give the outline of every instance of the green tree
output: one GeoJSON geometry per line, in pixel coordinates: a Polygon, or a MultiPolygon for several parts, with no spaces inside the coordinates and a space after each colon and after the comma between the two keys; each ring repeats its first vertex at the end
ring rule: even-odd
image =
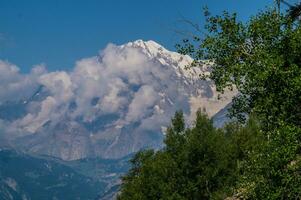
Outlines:
{"type": "Polygon", "coordinates": [[[209,78],[215,82],[218,91],[223,92],[225,88],[231,88],[236,87],[240,94],[233,99],[233,105],[231,109],[231,114],[242,120],[246,119],[244,114],[255,113],[264,123],[267,128],[273,127],[279,125],[282,121],[301,127],[301,55],[301,33],[300,22],[295,22],[290,18],[280,14],[275,10],[268,10],[262,12],[251,18],[248,22],[244,23],[238,20],[236,14],[230,14],[226,12],[221,16],[212,16],[206,10],[206,32],[205,36],[196,36],[192,39],[185,39],[181,45],[177,45],[179,51],[184,54],[189,54],[195,59],[193,65],[198,65],[210,61],[212,65],[212,71],[210,75],[204,75],[203,78],[209,78]]]}
{"type": "Polygon", "coordinates": [[[185,124],[183,114],[182,112],[177,112],[172,120],[171,126],[167,130],[167,135],[165,140],[166,146],[163,150],[155,152],[151,150],[148,150],[137,153],[131,161],[132,167],[128,174],[123,177],[123,183],[121,189],[121,193],[118,197],[118,199],[127,200],[127,199],[136,200],[168,199],[173,200],[182,200],[186,199],[181,195],[183,177],[179,166],[181,163],[180,156],[185,142],[184,138],[185,124]]]}
{"type": "Polygon", "coordinates": [[[183,174],[186,180],[184,187],[185,195],[186,199],[223,199],[231,192],[230,188],[235,184],[236,164],[234,152],[230,142],[225,136],[222,130],[219,130],[213,127],[212,121],[208,119],[208,116],[199,111],[197,115],[194,127],[187,131],[187,140],[184,152],[184,157],[182,166],[183,174]]]}
{"type": "Polygon", "coordinates": [[[182,44],[177,46],[181,53],[189,54],[194,58],[193,67],[205,63],[211,63],[213,69],[209,75],[204,74],[201,78],[213,80],[217,86],[217,90],[222,92],[227,88],[237,88],[239,93],[233,100],[233,105],[230,111],[231,116],[238,118],[239,122],[231,123],[220,129],[213,128],[212,121],[203,113],[198,111],[195,123],[189,128],[185,128],[183,112],[177,112],[172,120],[171,126],[167,130],[165,142],[166,146],[161,150],[156,152],[149,150],[138,153],[132,160],[132,169],[123,179],[119,199],[180,199],[223,199],[230,197],[245,199],[301,199],[301,193],[301,144],[301,34],[300,21],[296,21],[289,15],[279,13],[275,8],[258,13],[246,23],[238,21],[236,15],[225,12],[220,16],[211,16],[207,9],[205,13],[207,33],[203,36],[195,36],[191,40],[185,39],[182,44]]]}
{"type": "MultiPolygon", "coordinates": [[[[233,100],[233,104],[229,114],[244,123],[246,116],[256,115],[260,125],[260,136],[264,141],[255,149],[249,149],[248,143],[244,146],[239,145],[238,152],[246,158],[239,165],[241,170],[240,183],[236,193],[247,199],[300,199],[300,161],[301,95],[301,33],[300,22],[290,15],[282,14],[275,9],[270,9],[257,14],[245,23],[238,21],[237,15],[225,12],[220,16],[213,16],[206,10],[205,14],[207,23],[206,27],[207,33],[203,36],[196,36],[191,39],[185,39],[182,44],[177,46],[181,53],[190,54],[194,59],[193,67],[209,61],[212,65],[212,72],[208,75],[203,75],[202,78],[212,80],[216,83],[218,91],[222,92],[227,88],[237,88],[239,93],[233,100]]],[[[236,129],[232,125],[227,130],[236,129]]]]}
{"type": "Polygon", "coordinates": [[[243,160],[247,154],[247,149],[242,155],[238,149],[255,147],[258,142],[254,140],[242,140],[245,135],[249,134],[249,138],[253,135],[253,131],[246,132],[243,127],[237,124],[233,125],[237,128],[229,128],[225,130],[214,128],[211,120],[203,113],[199,111],[194,124],[191,128],[185,128],[184,118],[182,112],[177,112],[172,120],[171,126],[168,128],[165,141],[166,147],[160,151],[144,151],[137,154],[132,160],[132,168],[128,174],[123,178],[123,182],[119,199],[168,199],[172,200],[177,199],[221,199],[225,198],[233,192],[232,188],[235,186],[239,176],[239,165],[238,159],[243,160]],[[252,141],[252,144],[246,144],[252,141]]]}
{"type": "Polygon", "coordinates": [[[175,115],[171,121],[172,121],[171,126],[168,127],[166,132],[166,136],[164,142],[166,144],[165,148],[167,152],[174,156],[177,156],[179,150],[180,151],[183,147],[183,145],[185,141],[185,137],[184,133],[185,129],[185,123],[183,113],[182,111],[179,111],[175,113],[175,115]]]}

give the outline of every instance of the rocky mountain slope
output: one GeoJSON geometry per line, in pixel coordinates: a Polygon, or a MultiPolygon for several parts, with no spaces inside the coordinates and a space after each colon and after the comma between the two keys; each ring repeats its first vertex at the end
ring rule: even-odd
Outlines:
{"type": "Polygon", "coordinates": [[[6,101],[0,101],[0,136],[3,145],[11,147],[33,155],[46,155],[60,158],[64,160],[74,160],[86,158],[121,158],[144,148],[161,148],[165,129],[175,111],[183,109],[188,123],[192,123],[195,111],[199,108],[204,108],[209,116],[213,116],[229,104],[235,92],[227,92],[219,99],[213,83],[209,81],[199,80],[199,74],[203,72],[209,73],[210,66],[206,65],[196,68],[184,69],[193,61],[190,57],[166,50],[165,48],[153,41],[146,41],[138,40],[119,46],[110,44],[97,56],[83,59],[77,62],[73,70],[68,72],[64,71],[48,72],[42,68],[33,69],[31,73],[26,76],[15,71],[16,66],[4,62],[0,63],[0,68],[10,70],[13,75],[18,77],[12,80],[14,85],[30,83],[30,92],[25,88],[27,94],[17,98],[2,97],[6,101]]]}
{"type": "Polygon", "coordinates": [[[57,199],[64,199],[69,200],[78,199],[91,200],[103,197],[110,193],[115,193],[119,184],[119,176],[128,170],[127,158],[116,160],[86,159],[69,162],[61,161],[63,160],[47,157],[35,157],[11,150],[3,149],[0,152],[0,199],[57,199]]]}

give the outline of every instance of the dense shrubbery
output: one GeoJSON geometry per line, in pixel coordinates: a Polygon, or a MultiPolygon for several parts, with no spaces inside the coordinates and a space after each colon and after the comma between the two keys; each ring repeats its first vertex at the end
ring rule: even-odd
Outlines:
{"type": "Polygon", "coordinates": [[[193,65],[201,64],[205,60],[213,61],[212,73],[208,76],[204,74],[203,78],[213,80],[221,92],[226,88],[236,87],[240,94],[234,98],[231,115],[237,118],[240,122],[229,124],[221,129],[214,128],[211,122],[204,113],[198,112],[195,123],[191,128],[186,128],[181,112],[176,113],[171,125],[168,129],[165,141],[166,147],[160,151],[156,152],[149,150],[138,153],[131,162],[133,166],[130,172],[124,177],[119,199],[221,199],[227,198],[254,199],[301,199],[301,157],[300,153],[301,125],[301,32],[300,21],[296,21],[288,16],[279,14],[276,10],[267,10],[250,19],[247,23],[239,22],[235,14],[232,15],[226,12],[221,16],[212,16],[206,10],[207,32],[204,37],[196,36],[191,40],[185,39],[182,45],[178,45],[178,49],[182,53],[191,55],[195,60],[193,65]],[[248,120],[244,119],[246,115],[250,116],[248,120]]]}

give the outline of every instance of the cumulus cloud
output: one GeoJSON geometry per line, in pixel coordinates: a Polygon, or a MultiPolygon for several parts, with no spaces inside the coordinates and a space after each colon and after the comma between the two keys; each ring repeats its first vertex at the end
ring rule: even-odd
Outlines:
{"type": "Polygon", "coordinates": [[[154,109],[149,110],[150,107],[154,106],[154,104],[158,98],[158,93],[156,93],[154,89],[149,85],[144,85],[136,92],[132,101],[130,105],[129,106],[129,110],[126,116],[126,120],[129,122],[134,122],[140,119],[149,114],[148,112],[152,111],[154,109]]]}
{"type": "Polygon", "coordinates": [[[147,114],[147,108],[150,108],[154,102],[154,98],[157,94],[154,88],[159,88],[161,87],[158,82],[153,80],[156,78],[162,79],[167,78],[168,74],[165,69],[149,60],[146,55],[141,52],[137,49],[128,47],[124,48],[111,44],[99,54],[101,56],[83,59],[77,62],[74,70],[71,75],[75,90],[75,101],[77,105],[77,109],[74,113],[76,116],[81,115],[88,121],[94,119],[96,114],[97,115],[113,113],[117,113],[121,116],[126,116],[127,120],[136,120],[137,117],[142,117],[143,113],[147,114]],[[97,97],[98,101],[95,105],[91,104],[92,99],[97,97]],[[145,109],[139,109],[144,107],[140,104],[144,104],[145,109]],[[129,113],[124,113],[127,109],[129,113]],[[144,101],[148,99],[151,101],[144,101]]]}
{"type": "Polygon", "coordinates": [[[70,76],[66,72],[62,71],[63,72],[53,72],[41,75],[38,80],[38,82],[46,88],[55,99],[61,103],[69,102],[72,97],[73,97],[72,84],[70,76]]]}
{"type": "Polygon", "coordinates": [[[43,66],[35,66],[31,71],[31,73],[27,74],[22,74],[21,75],[20,70],[17,66],[6,61],[0,60],[0,104],[1,104],[7,101],[18,101],[18,100],[27,98],[36,90],[38,86],[37,79],[41,74],[45,72],[43,66]]]}
{"type": "MultiPolygon", "coordinates": [[[[203,88],[187,82],[184,72],[179,71],[174,65],[179,64],[174,59],[178,56],[180,61],[184,59],[175,53],[165,54],[166,58],[155,55],[156,45],[152,48],[151,54],[146,53],[147,48],[143,49],[130,45],[117,46],[110,43],[98,56],[83,59],[76,62],[74,69],[69,72],[62,71],[48,72],[44,65],[37,65],[27,74],[21,74],[18,67],[5,61],[0,61],[0,103],[2,102],[26,98],[33,94],[41,85],[45,91],[44,97],[27,105],[27,114],[21,118],[12,123],[15,129],[24,130],[30,133],[35,133],[42,125],[48,121],[62,120],[65,117],[72,120],[81,120],[84,122],[91,122],[99,117],[111,114],[119,116],[115,123],[119,126],[123,126],[135,122],[139,122],[138,129],[158,131],[164,126],[168,125],[170,118],[176,110],[184,110],[187,116],[195,112],[198,107],[208,107],[213,108],[209,114],[212,115],[232,99],[230,99],[220,104],[215,97],[215,93],[210,96],[203,95],[204,91],[196,92],[196,87],[203,88]],[[217,105],[221,106],[214,108],[217,105]]],[[[204,90],[208,90],[212,87],[208,85],[204,90]]]]}
{"type": "Polygon", "coordinates": [[[121,92],[128,92],[128,90],[127,86],[121,79],[117,78],[113,80],[112,81],[108,86],[109,90],[107,94],[100,100],[97,106],[105,113],[113,113],[117,112],[123,108],[123,106],[127,104],[128,100],[126,97],[127,96],[121,96],[121,92]]]}
{"type": "Polygon", "coordinates": [[[59,117],[58,114],[59,113],[57,109],[57,103],[56,99],[50,96],[48,96],[45,100],[41,102],[41,107],[39,112],[35,114],[28,113],[26,116],[19,121],[18,120],[18,125],[22,130],[22,128],[26,131],[30,133],[32,133],[36,132],[39,127],[48,121],[52,119],[56,119],[53,117],[59,117]]]}

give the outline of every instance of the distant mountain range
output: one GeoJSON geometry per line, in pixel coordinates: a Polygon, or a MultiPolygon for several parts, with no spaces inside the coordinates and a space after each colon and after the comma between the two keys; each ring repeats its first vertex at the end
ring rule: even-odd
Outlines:
{"type": "Polygon", "coordinates": [[[0,152],[0,199],[6,200],[55,199],[69,200],[80,199],[88,200],[103,199],[110,199],[116,194],[120,181],[119,177],[129,169],[128,157],[116,160],[92,159],[85,159],[67,162],[57,159],[49,157],[42,157],[30,156],[13,150],[3,149],[0,152]]]}
{"type": "MultiPolygon", "coordinates": [[[[119,46],[110,44],[97,56],[83,59],[77,62],[73,70],[65,71],[48,72],[41,66],[36,67],[28,74],[21,74],[16,66],[3,61],[0,62],[0,71],[5,71],[7,82],[3,81],[4,86],[8,88],[7,93],[0,93],[0,147],[15,150],[11,152],[0,152],[0,158],[3,163],[7,158],[18,164],[25,163],[34,163],[34,166],[27,166],[34,171],[10,167],[22,175],[15,177],[13,171],[8,172],[4,165],[0,165],[0,194],[11,195],[23,195],[27,196],[32,191],[21,184],[34,179],[33,188],[43,187],[41,194],[54,186],[40,183],[41,179],[52,179],[60,183],[65,174],[69,175],[65,181],[66,185],[61,186],[63,191],[74,191],[83,184],[88,187],[87,191],[92,190],[91,194],[96,194],[89,183],[101,188],[98,193],[110,190],[102,177],[93,182],[87,174],[81,175],[76,173],[86,167],[78,164],[69,166],[70,163],[86,159],[90,162],[94,159],[114,159],[116,163],[128,156],[142,149],[149,148],[160,149],[163,145],[164,131],[169,124],[170,119],[177,110],[183,110],[188,124],[193,122],[195,112],[200,108],[205,109],[209,116],[213,118],[216,126],[221,126],[228,120],[226,115],[227,110],[236,91],[226,91],[220,98],[213,83],[209,81],[200,80],[199,75],[203,73],[210,73],[210,64],[186,69],[193,60],[189,57],[170,51],[153,41],[145,41],[139,40],[119,46]],[[51,177],[46,165],[48,158],[57,158],[60,162],[55,161],[58,172],[51,177]],[[71,177],[70,173],[76,177],[75,182],[71,177]],[[44,156],[38,161],[37,156],[44,156]],[[23,152],[16,155],[12,152],[23,152]],[[36,175],[41,171],[44,175],[36,175]],[[19,193],[16,193],[16,186],[19,193]]],[[[114,170],[114,165],[109,166],[114,170]]]]}

